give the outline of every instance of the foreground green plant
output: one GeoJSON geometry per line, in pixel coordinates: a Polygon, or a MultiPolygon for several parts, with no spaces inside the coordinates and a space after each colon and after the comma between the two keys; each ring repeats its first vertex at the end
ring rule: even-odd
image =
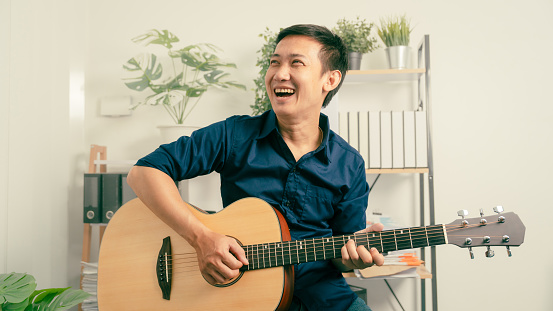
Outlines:
{"type": "Polygon", "coordinates": [[[21,273],[12,273],[8,274],[0,274],[0,310],[19,311],[57,311],[66,310],[82,302],[91,295],[81,290],[77,290],[69,288],[55,288],[39,290],[35,290],[37,286],[35,278],[29,274],[21,273]]]}
{"type": "Polygon", "coordinates": [[[231,74],[225,72],[222,68],[237,68],[234,63],[223,62],[216,54],[220,49],[209,43],[190,45],[178,50],[173,50],[173,44],[179,42],[179,38],[167,30],[159,30],[155,29],[132,39],[133,42],[147,45],[159,45],[165,47],[171,60],[171,69],[164,71],[161,61],[154,53],[145,53],[132,58],[122,67],[126,70],[137,75],[131,78],[124,79],[127,87],[136,91],[152,90],[153,94],[148,96],[144,101],[137,104],[132,109],[142,105],[163,106],[175,123],[182,124],[201,99],[202,95],[211,87],[226,88],[236,88],[246,90],[245,86],[225,79],[231,74]]]}
{"type": "Polygon", "coordinates": [[[385,19],[381,19],[381,24],[378,28],[377,32],[379,36],[383,42],[387,47],[396,46],[408,46],[410,41],[410,34],[412,30],[410,27],[410,21],[408,21],[405,15],[398,17],[392,17],[385,19]]]}

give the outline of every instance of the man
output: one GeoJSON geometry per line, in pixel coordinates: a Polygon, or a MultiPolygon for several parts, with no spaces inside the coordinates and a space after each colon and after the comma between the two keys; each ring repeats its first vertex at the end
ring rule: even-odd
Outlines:
{"type": "MultiPolygon", "coordinates": [[[[188,241],[196,250],[201,273],[209,283],[222,283],[238,276],[240,267],[248,264],[244,251],[235,240],[212,231],[196,219],[189,211],[175,187],[174,180],[183,180],[216,171],[221,175],[221,193],[224,207],[243,197],[259,197],[281,212],[287,220],[293,240],[353,233],[357,231],[378,231],[383,228],[379,224],[365,230],[365,213],[369,191],[365,176],[364,163],[359,154],[342,139],[329,129],[328,118],[320,112],[340,87],[347,69],[347,51],[341,39],[323,27],[312,25],[295,25],[281,31],[265,78],[266,86],[273,109],[257,117],[235,116],[196,131],[189,137],[182,137],[172,144],[164,145],[138,162],[128,175],[128,182],[138,196],[154,213],[188,241]]],[[[349,288],[340,272],[383,263],[384,258],[377,250],[355,245],[353,240],[342,247],[342,258],[338,259],[300,264],[295,267],[295,289],[291,310],[370,310],[349,288]]]]}

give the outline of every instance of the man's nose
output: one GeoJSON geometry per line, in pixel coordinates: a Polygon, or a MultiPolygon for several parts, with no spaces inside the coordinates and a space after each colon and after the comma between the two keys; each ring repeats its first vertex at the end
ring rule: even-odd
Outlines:
{"type": "Polygon", "coordinates": [[[285,81],[290,79],[290,67],[286,65],[282,65],[277,68],[275,73],[274,78],[277,81],[285,81]]]}

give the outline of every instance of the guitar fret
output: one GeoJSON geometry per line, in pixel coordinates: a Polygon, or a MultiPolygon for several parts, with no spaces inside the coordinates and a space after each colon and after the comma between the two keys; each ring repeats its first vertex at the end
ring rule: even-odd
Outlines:
{"type": "Polygon", "coordinates": [[[446,243],[445,229],[443,225],[407,228],[360,234],[346,235],[329,237],[315,238],[300,240],[248,245],[243,247],[250,264],[241,270],[253,270],[330,259],[341,257],[341,249],[350,239],[355,241],[356,244],[366,246],[368,250],[373,247],[382,253],[398,250],[407,249],[418,248],[446,243]]]}

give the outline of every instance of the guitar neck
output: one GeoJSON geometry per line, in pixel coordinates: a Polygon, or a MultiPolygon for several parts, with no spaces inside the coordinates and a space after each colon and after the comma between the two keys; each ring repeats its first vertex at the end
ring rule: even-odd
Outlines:
{"type": "Polygon", "coordinates": [[[341,249],[350,239],[355,241],[357,245],[363,245],[368,249],[373,247],[382,253],[400,250],[447,244],[446,234],[444,225],[435,225],[431,226],[406,228],[358,234],[290,241],[259,244],[248,245],[243,246],[250,265],[242,267],[242,270],[254,270],[330,259],[341,258],[341,249]]]}

